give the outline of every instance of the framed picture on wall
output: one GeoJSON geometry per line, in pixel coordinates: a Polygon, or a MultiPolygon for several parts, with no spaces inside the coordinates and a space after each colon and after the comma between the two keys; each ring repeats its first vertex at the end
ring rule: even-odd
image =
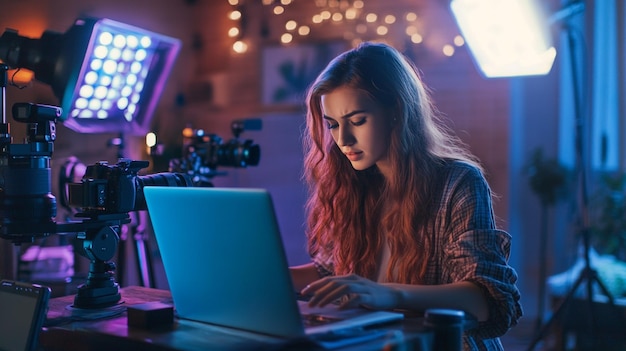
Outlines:
{"type": "Polygon", "coordinates": [[[264,48],[262,54],[262,103],[266,105],[299,105],[304,103],[306,90],[325,66],[336,56],[347,49],[345,42],[329,42],[327,43],[297,44],[286,46],[269,46],[264,48]]]}

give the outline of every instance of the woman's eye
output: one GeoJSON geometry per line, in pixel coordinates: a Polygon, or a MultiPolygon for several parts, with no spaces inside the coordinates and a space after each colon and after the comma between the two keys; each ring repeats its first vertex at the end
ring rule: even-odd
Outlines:
{"type": "Polygon", "coordinates": [[[357,126],[363,125],[366,121],[366,118],[364,117],[358,120],[354,121],[351,122],[352,125],[357,126]]]}
{"type": "Polygon", "coordinates": [[[338,127],[338,124],[336,123],[328,123],[327,126],[328,129],[334,129],[338,127]]]}

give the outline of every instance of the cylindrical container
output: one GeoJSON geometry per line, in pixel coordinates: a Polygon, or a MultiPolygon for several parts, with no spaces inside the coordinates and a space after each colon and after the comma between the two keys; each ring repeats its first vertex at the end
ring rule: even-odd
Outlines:
{"type": "Polygon", "coordinates": [[[425,320],[424,325],[426,329],[433,332],[433,350],[442,351],[461,351],[463,347],[462,346],[463,324],[465,315],[463,311],[448,309],[428,309],[425,313],[425,320]]]}

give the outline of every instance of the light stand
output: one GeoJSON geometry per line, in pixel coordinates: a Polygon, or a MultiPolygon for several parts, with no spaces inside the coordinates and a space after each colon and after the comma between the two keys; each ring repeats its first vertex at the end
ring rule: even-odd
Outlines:
{"type": "Polygon", "coordinates": [[[584,155],[583,134],[583,118],[581,109],[578,76],[575,63],[576,56],[574,51],[575,43],[571,28],[567,32],[567,37],[570,48],[570,66],[572,70],[575,120],[575,144],[576,160],[579,179],[579,216],[580,234],[582,238],[584,266],[578,277],[561,303],[544,325],[540,328],[526,350],[533,350],[539,341],[543,339],[552,326],[554,322],[558,320],[571,304],[578,289],[584,284],[586,289],[585,300],[591,340],[596,344],[597,321],[594,309],[593,294],[593,283],[597,284],[607,298],[612,311],[616,312],[614,298],[605,285],[600,279],[597,272],[592,266],[590,260],[590,236],[589,209],[588,204],[586,167],[584,155]]]}
{"type": "Polygon", "coordinates": [[[559,200],[565,192],[565,186],[567,182],[568,175],[568,171],[555,160],[545,160],[541,149],[537,149],[532,157],[526,170],[529,177],[529,184],[531,188],[539,197],[541,204],[541,213],[540,218],[541,224],[539,254],[540,260],[540,269],[538,279],[539,284],[538,295],[538,311],[536,322],[535,330],[539,330],[543,321],[543,317],[545,309],[545,297],[547,270],[548,209],[552,206],[559,200]]]}

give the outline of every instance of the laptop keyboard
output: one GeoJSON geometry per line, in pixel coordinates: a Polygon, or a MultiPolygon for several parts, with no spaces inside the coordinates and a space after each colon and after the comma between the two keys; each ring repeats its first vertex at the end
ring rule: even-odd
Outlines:
{"type": "Polygon", "coordinates": [[[340,321],[343,320],[340,318],[330,317],[319,314],[315,314],[312,313],[308,314],[302,314],[303,323],[305,327],[308,326],[318,326],[340,321]]]}

